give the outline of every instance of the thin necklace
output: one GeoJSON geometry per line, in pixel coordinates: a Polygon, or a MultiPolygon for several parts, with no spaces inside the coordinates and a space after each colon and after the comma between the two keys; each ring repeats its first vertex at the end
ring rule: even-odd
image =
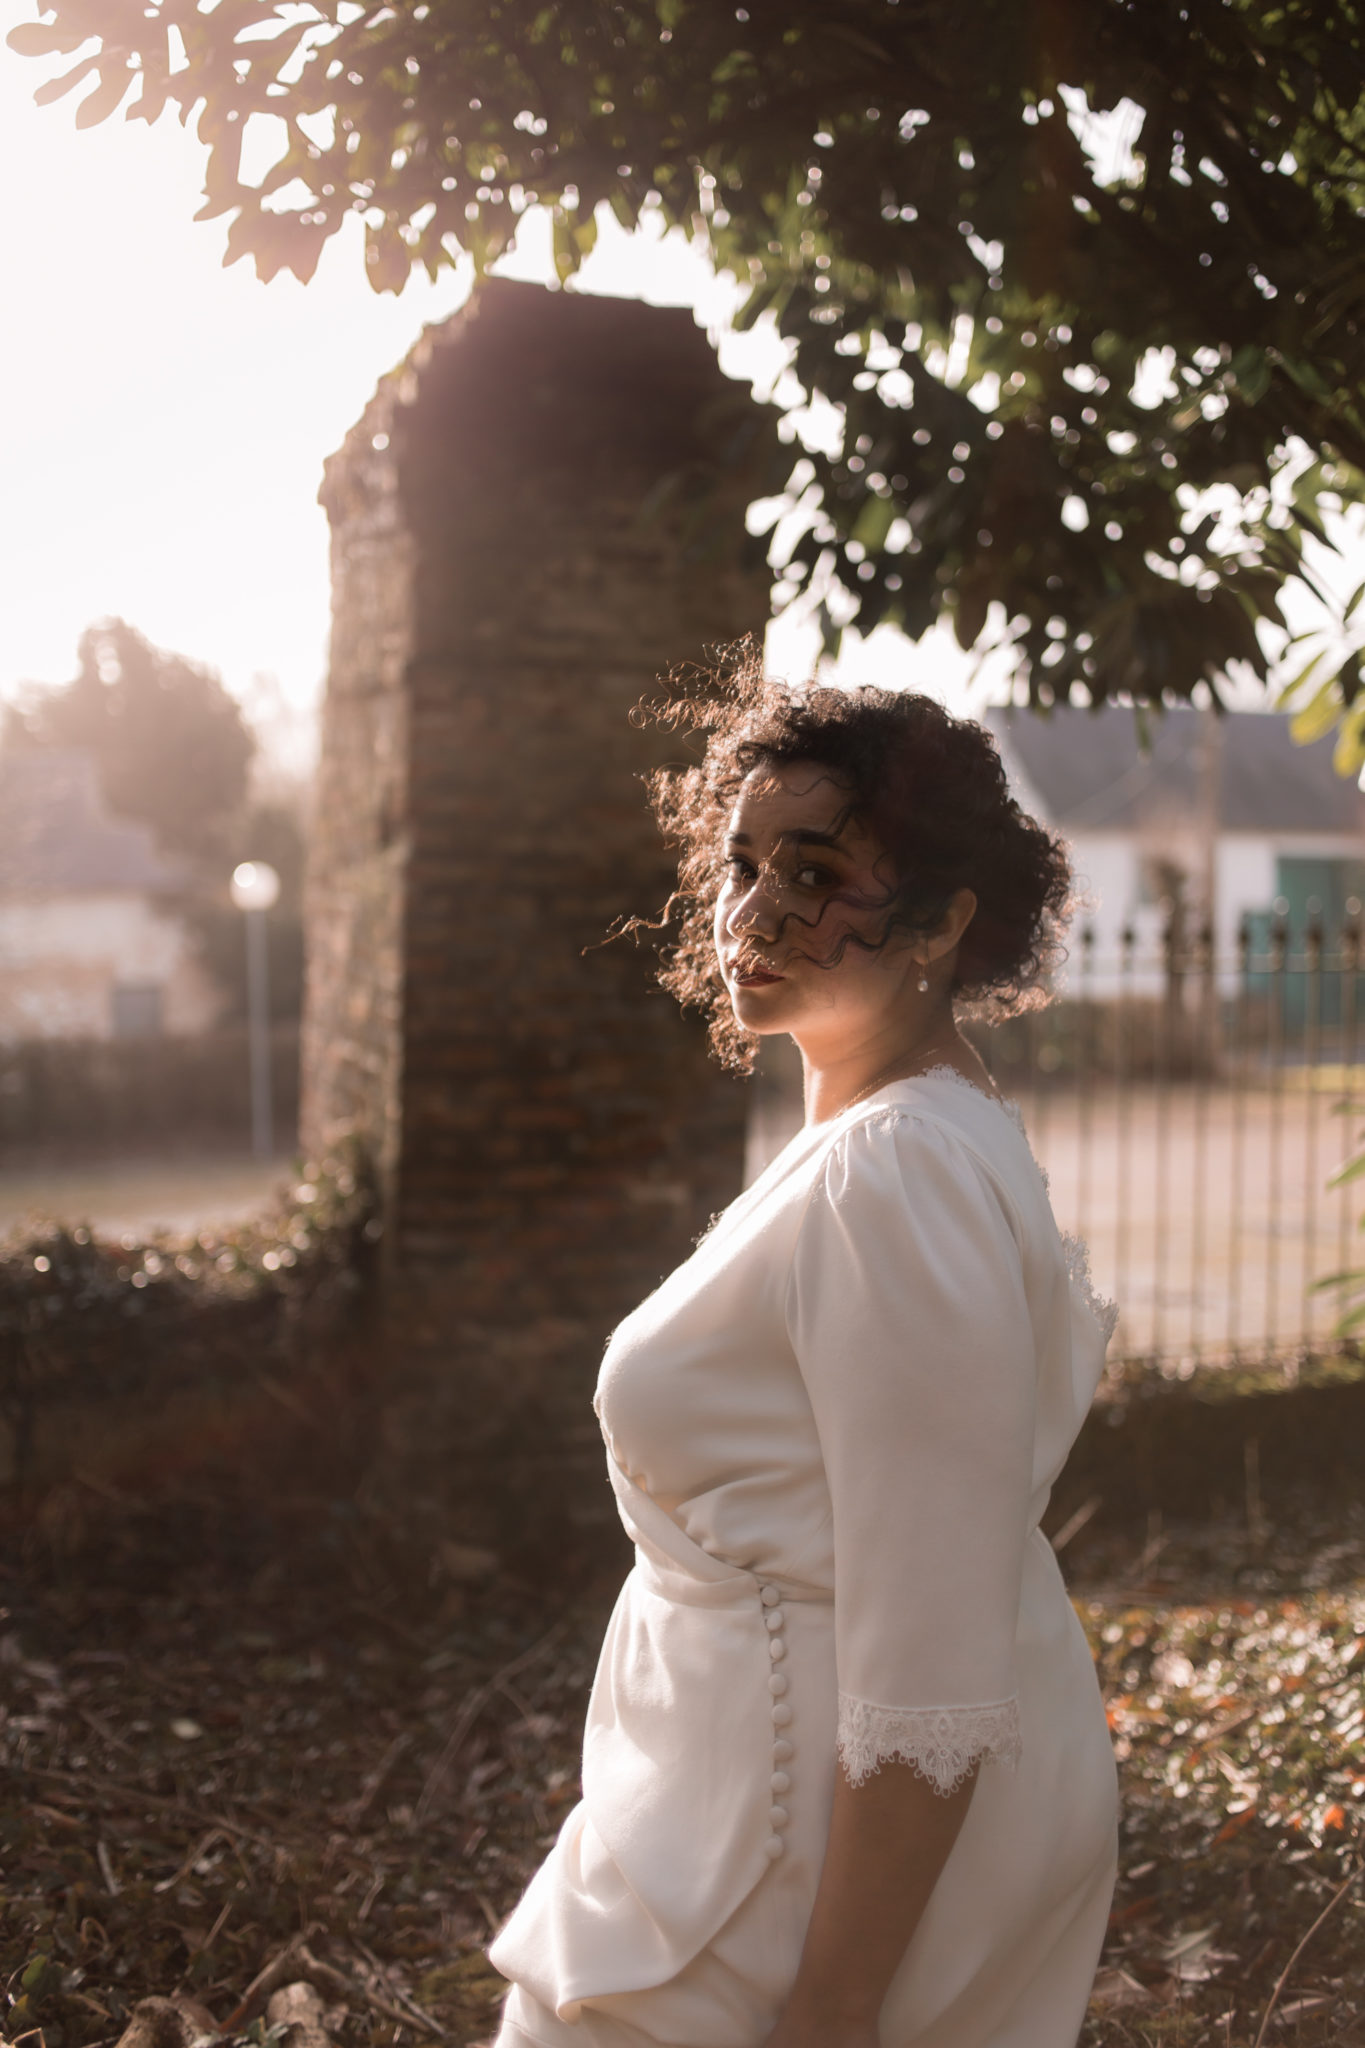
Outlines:
{"type": "MultiPolygon", "coordinates": [[[[835,1114],[840,1115],[868,1097],[894,1077],[896,1068],[903,1066],[907,1056],[903,1054],[889,1062],[874,1076],[873,1080],[848,1099],[835,1114]]],[[[909,1078],[922,1068],[922,1059],[917,1059],[911,1065],[908,1073],[904,1074],[899,1078],[909,1078]]]]}
{"type": "MultiPolygon", "coordinates": [[[[897,1076],[895,1069],[904,1065],[906,1055],[901,1055],[878,1072],[871,1081],[847,1100],[834,1114],[839,1117],[895,1078],[909,1078],[921,1076],[929,1071],[923,1064],[923,1054],[916,1058],[907,1071],[897,1076]]],[[[947,1061],[940,1061],[939,1068],[947,1067],[954,1072],[959,1072],[947,1061]]],[[[1000,1099],[993,1092],[991,1099],[1000,1099]]]]}

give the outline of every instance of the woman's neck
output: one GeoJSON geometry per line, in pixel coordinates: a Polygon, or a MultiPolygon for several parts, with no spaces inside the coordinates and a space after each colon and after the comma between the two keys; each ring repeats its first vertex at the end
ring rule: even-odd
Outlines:
{"type": "Polygon", "coordinates": [[[920,1032],[888,1034],[836,1052],[797,1043],[803,1059],[805,1119],[807,1125],[825,1122],[891,1083],[942,1066],[950,1067],[977,1086],[994,1093],[985,1064],[961,1034],[949,1006],[926,1019],[920,1032]]]}

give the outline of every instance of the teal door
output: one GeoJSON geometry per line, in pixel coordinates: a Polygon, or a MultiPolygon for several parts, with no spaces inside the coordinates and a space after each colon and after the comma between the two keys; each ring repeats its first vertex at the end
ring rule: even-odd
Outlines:
{"type": "MultiPolygon", "coordinates": [[[[1283,1032],[1288,1047],[1303,1038],[1315,1005],[1319,1023],[1330,1028],[1340,1024],[1343,1012],[1343,975],[1334,963],[1339,958],[1341,934],[1350,916],[1358,916],[1365,897],[1365,860],[1296,856],[1277,859],[1277,904],[1249,916],[1252,963],[1265,961],[1275,923],[1288,928],[1288,959],[1281,981],[1283,1032]],[[1320,930],[1323,940],[1323,970],[1316,976],[1307,971],[1305,957],[1309,931],[1320,930]]],[[[1247,992],[1261,996],[1270,992],[1272,976],[1254,971],[1246,980],[1247,992]]]]}

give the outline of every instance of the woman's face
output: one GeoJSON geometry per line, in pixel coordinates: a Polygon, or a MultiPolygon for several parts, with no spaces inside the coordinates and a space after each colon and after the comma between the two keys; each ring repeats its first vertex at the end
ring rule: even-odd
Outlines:
{"type": "MultiPolygon", "coordinates": [[[[888,854],[850,810],[850,787],[818,763],[799,763],[758,767],[744,780],[727,826],[725,876],[716,906],[714,933],[721,971],[738,1022],[746,1031],[850,1042],[881,1032],[912,1003],[927,1001],[915,985],[928,972],[937,990],[944,982],[942,947],[929,947],[922,935],[894,933],[882,943],[896,880],[888,854]],[[940,957],[926,967],[931,950],[940,957]]],[[[952,944],[975,906],[967,891],[968,906],[952,944]]]]}

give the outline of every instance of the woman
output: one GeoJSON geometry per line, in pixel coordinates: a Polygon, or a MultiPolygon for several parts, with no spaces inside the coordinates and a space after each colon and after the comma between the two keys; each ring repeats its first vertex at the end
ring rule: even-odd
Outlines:
{"type": "Polygon", "coordinates": [[[655,778],[655,812],[681,850],[681,934],[662,979],[680,999],[708,1007],[716,1049],[742,1067],[763,1035],[789,1033],[805,1064],[806,1127],[609,1341],[596,1398],[619,1508],[638,1553],[608,1631],[587,1720],[583,1800],[490,1953],[511,1982],[498,2048],[1073,2048],[1109,1912],[1115,1853],[1114,1767],[1092,1664],[1039,1519],[1098,1381],[1110,1324],[1053,1219],[1040,1169],[954,1018],[960,999],[1019,1005],[1053,954],[1070,878],[1061,846],[1012,801],[990,736],[923,697],[868,690],[791,692],[751,674],[671,714],[707,734],[704,764],[655,778]]]}

